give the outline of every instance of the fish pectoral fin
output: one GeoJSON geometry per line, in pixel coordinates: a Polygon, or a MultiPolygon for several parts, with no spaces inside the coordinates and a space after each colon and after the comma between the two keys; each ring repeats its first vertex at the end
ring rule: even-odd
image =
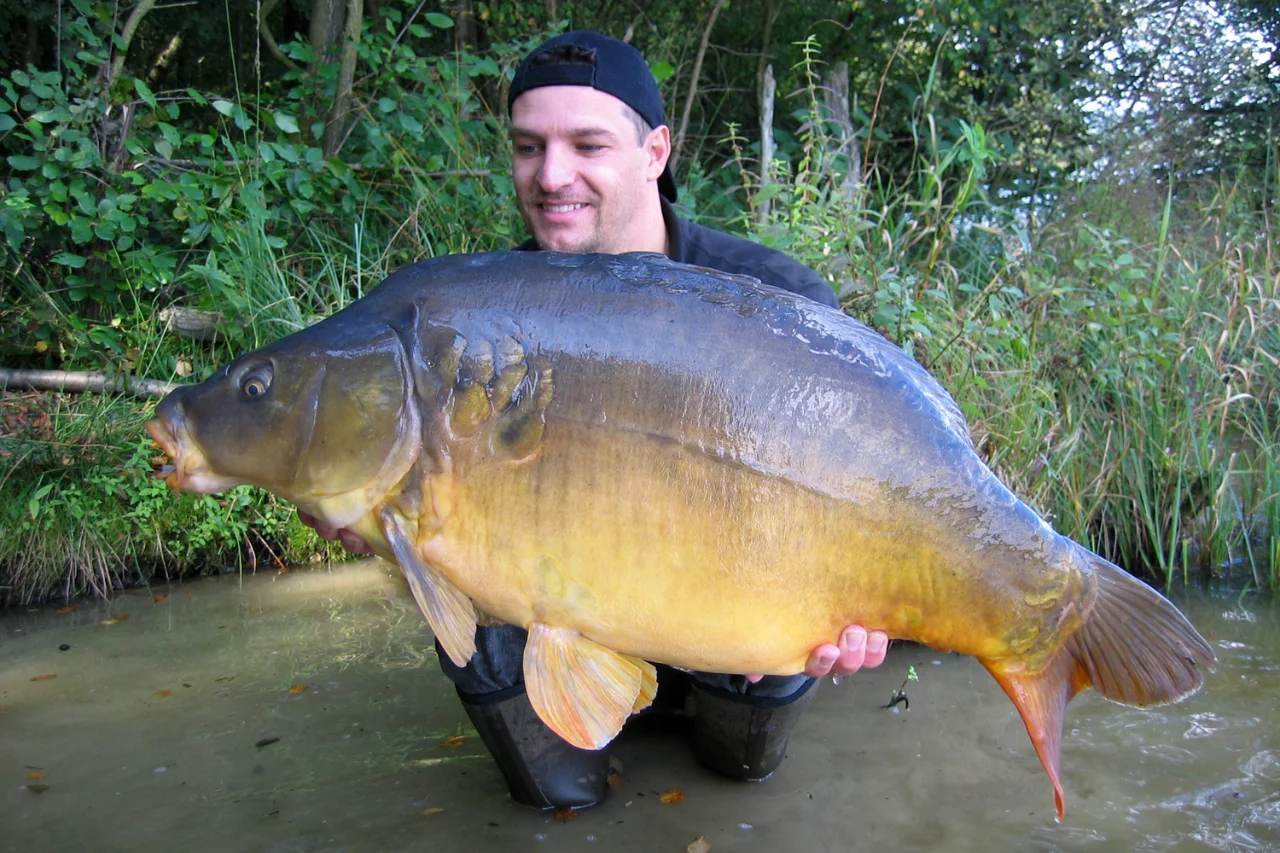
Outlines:
{"type": "Polygon", "coordinates": [[[477,626],[476,612],[471,599],[455,586],[435,568],[422,559],[404,527],[403,518],[393,509],[384,505],[380,512],[384,533],[409,584],[415,599],[433,631],[453,663],[460,667],[466,665],[476,651],[475,638],[477,626]]]}
{"type": "Polygon", "coordinates": [[[524,677],[531,704],[542,720],[566,742],[583,749],[601,749],[615,737],[632,712],[648,705],[656,691],[656,674],[651,664],[629,656],[622,655],[583,637],[577,631],[536,622],[530,626],[523,662],[524,677]]]}
{"type": "Polygon", "coordinates": [[[1049,664],[1038,673],[1032,674],[1021,672],[1007,673],[984,661],[981,661],[1015,705],[1022,719],[1039,758],[1053,785],[1057,818],[1060,823],[1065,814],[1065,796],[1060,780],[1061,744],[1066,708],[1071,699],[1082,689],[1088,686],[1087,675],[1077,662],[1069,649],[1061,648],[1050,660],[1049,664]]]}

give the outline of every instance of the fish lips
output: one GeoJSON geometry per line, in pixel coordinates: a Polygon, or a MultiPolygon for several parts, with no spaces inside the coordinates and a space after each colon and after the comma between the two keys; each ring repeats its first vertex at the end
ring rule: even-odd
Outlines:
{"type": "Polygon", "coordinates": [[[159,474],[171,489],[198,494],[213,494],[239,484],[243,481],[218,475],[210,469],[205,455],[193,440],[182,416],[180,405],[170,397],[161,403],[157,417],[146,421],[143,427],[172,461],[172,465],[163,467],[159,474]]]}

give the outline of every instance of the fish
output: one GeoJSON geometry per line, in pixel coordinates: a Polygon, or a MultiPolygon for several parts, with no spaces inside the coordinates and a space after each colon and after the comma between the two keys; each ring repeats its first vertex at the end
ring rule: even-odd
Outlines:
{"type": "Polygon", "coordinates": [[[333,528],[349,528],[400,569],[447,656],[461,666],[474,655],[477,620],[487,617],[528,629],[523,665],[530,702],[549,727],[574,746],[599,750],[655,695],[655,663],[717,673],[802,673],[811,650],[852,624],[978,659],[1014,703],[1053,787],[1058,820],[1066,814],[1060,767],[1066,705],[1088,687],[1110,700],[1141,708],[1174,701],[1195,692],[1216,664],[1213,649],[1162,594],[1054,529],[999,481],[975,451],[965,419],[951,395],[900,347],[849,315],[749,278],[679,264],[655,254],[587,255],[516,251],[440,257],[401,268],[362,298],[317,324],[237,358],[199,385],[180,387],[160,402],[145,428],[173,462],[162,474],[174,489],[206,494],[247,483],[271,491],[333,528]]]}

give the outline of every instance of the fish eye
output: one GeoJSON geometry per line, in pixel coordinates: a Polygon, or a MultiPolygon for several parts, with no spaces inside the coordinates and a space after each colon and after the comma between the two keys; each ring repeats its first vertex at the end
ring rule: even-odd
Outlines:
{"type": "Polygon", "coordinates": [[[248,372],[240,379],[240,389],[244,397],[251,400],[263,397],[267,392],[271,384],[272,374],[269,365],[263,365],[248,372]]]}

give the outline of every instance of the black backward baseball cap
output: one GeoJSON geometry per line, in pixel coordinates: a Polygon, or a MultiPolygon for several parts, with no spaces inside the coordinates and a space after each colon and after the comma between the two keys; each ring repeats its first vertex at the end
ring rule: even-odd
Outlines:
{"type": "MultiPolygon", "coordinates": [[[[530,52],[519,65],[509,90],[508,101],[508,115],[516,98],[528,90],[545,86],[574,85],[588,86],[617,98],[630,107],[654,129],[665,124],[662,100],[650,68],[641,53],[630,45],[608,36],[590,31],[573,31],[552,38],[530,52]],[[581,50],[581,61],[559,62],[539,62],[539,57],[550,49],[571,45],[581,50]]],[[[676,186],[668,164],[658,181],[659,192],[673,203],[677,197],[676,186]]]]}

